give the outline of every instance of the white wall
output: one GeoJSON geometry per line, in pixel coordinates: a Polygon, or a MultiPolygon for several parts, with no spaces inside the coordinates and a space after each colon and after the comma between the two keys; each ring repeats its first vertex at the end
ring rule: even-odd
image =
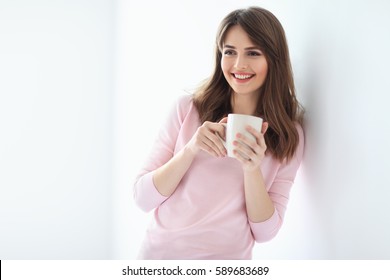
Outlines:
{"type": "Polygon", "coordinates": [[[334,258],[368,259],[373,258],[390,258],[390,222],[386,214],[390,212],[388,200],[390,196],[388,170],[390,126],[388,122],[389,116],[387,105],[390,101],[390,92],[388,75],[390,62],[390,34],[388,30],[390,19],[387,13],[390,9],[390,3],[385,1],[330,1],[325,4],[312,6],[312,14],[308,17],[312,23],[309,34],[311,38],[307,49],[309,58],[306,62],[306,81],[301,85],[305,89],[304,99],[308,109],[308,141],[307,154],[304,166],[307,192],[315,217],[322,223],[323,243],[327,249],[325,257],[334,258]]]}
{"type": "Polygon", "coordinates": [[[56,1],[34,0],[1,0],[0,5],[0,259],[105,259],[109,257],[111,177],[112,125],[112,108],[113,4],[108,0],[91,1],[87,0],[56,1]]]}

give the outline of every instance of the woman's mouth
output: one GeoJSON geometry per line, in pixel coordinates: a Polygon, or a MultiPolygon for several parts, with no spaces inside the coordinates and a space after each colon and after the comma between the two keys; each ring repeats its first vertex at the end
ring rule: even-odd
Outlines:
{"type": "Polygon", "coordinates": [[[232,75],[237,81],[242,82],[248,81],[250,79],[254,76],[254,74],[238,73],[232,73],[232,75]]]}

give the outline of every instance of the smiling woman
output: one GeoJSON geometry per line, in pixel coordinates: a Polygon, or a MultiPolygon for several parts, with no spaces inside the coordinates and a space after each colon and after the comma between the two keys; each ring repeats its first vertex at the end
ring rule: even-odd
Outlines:
{"type": "MultiPolygon", "coordinates": [[[[149,10],[150,2],[120,0],[119,10],[123,15],[124,28],[121,35],[128,43],[121,48],[118,58],[126,71],[120,71],[123,85],[116,103],[121,110],[114,122],[124,129],[117,131],[116,154],[116,172],[118,176],[114,198],[116,226],[114,239],[116,255],[124,259],[135,258],[141,246],[149,220],[156,212],[156,221],[160,222],[163,207],[173,209],[173,199],[178,197],[186,182],[193,178],[197,166],[193,163],[174,193],[151,213],[144,215],[129,198],[129,177],[134,178],[152,146],[152,141],[168,109],[183,89],[191,88],[204,78],[209,78],[194,95],[188,96],[189,104],[198,103],[203,114],[195,116],[203,119],[194,127],[214,118],[218,122],[230,108],[231,102],[224,103],[231,89],[223,74],[221,66],[223,44],[214,46],[218,24],[229,12],[246,5],[263,5],[277,16],[285,29],[294,72],[294,82],[298,99],[305,105],[305,156],[294,182],[282,228],[272,242],[254,245],[252,258],[260,259],[390,259],[390,222],[377,213],[389,213],[390,179],[388,172],[390,126],[388,125],[390,100],[388,70],[390,63],[390,38],[386,28],[390,25],[388,13],[390,2],[381,0],[359,1],[352,7],[348,1],[331,0],[327,1],[264,1],[252,0],[234,1],[216,0],[204,5],[196,1],[152,1],[154,8],[149,10]],[[154,75],[151,84],[150,66],[162,73],[173,73],[169,75],[154,75]],[[159,24],[140,27],[140,21],[151,19],[159,24]],[[152,50],[156,42],[172,42],[168,44],[160,44],[158,53],[152,50]],[[147,58],[139,54],[145,53],[145,47],[150,47],[146,53],[157,55],[147,58]],[[134,45],[134,38],[142,38],[142,45],[134,45]],[[211,93],[207,102],[202,103],[207,92],[211,93]],[[150,122],[146,116],[153,116],[150,122]]],[[[276,70],[289,71],[281,65],[272,65],[283,60],[278,49],[271,40],[274,36],[252,36],[249,29],[245,29],[254,47],[259,47],[267,60],[268,72],[263,88],[270,87],[270,82],[280,77],[287,78],[279,86],[289,82],[286,75],[273,75],[276,70]],[[264,46],[255,41],[261,37],[264,41],[264,46]]],[[[202,209],[212,200],[223,206],[216,192],[219,181],[208,189],[200,183],[204,194],[187,191],[182,208],[171,216],[171,222],[202,209]],[[191,194],[199,194],[198,206],[188,203],[191,194]]],[[[223,164],[231,158],[219,158],[215,165],[219,168],[207,170],[198,176],[205,181],[232,175],[223,164]]],[[[170,149],[173,155],[180,151],[183,140],[177,137],[178,146],[170,149]]],[[[186,121],[173,123],[184,132],[190,123],[186,121]]],[[[184,119],[186,110],[173,111],[173,115],[184,119]]],[[[224,226],[219,239],[225,239],[228,232],[224,226]]],[[[221,227],[216,222],[202,232],[221,227]]],[[[177,239],[172,241],[172,246],[179,246],[177,239]]],[[[244,30],[245,20],[239,23],[244,30]]],[[[162,135],[170,133],[162,128],[162,135]]],[[[226,196],[227,186],[221,193],[226,196]]],[[[269,96],[276,97],[271,89],[269,96]]],[[[156,150],[155,155],[165,149],[156,150]]],[[[270,98],[267,104],[273,104],[270,98]]],[[[151,233],[157,233],[153,227],[151,233]]],[[[268,116],[265,121],[270,123],[268,116]]]]}
{"type": "Polygon", "coordinates": [[[194,103],[199,113],[201,121],[219,121],[229,113],[240,113],[261,116],[269,123],[269,129],[264,136],[269,150],[277,159],[292,158],[299,141],[299,138],[295,123],[302,121],[302,109],[296,97],[289,51],[284,30],[278,19],[269,10],[253,7],[246,10],[237,10],[232,12],[224,18],[220,25],[217,35],[217,44],[215,52],[215,66],[213,75],[201,87],[195,94],[194,103]]]}
{"type": "Polygon", "coordinates": [[[139,255],[140,259],[251,259],[254,243],[268,241],[276,235],[282,224],[290,190],[302,158],[304,143],[303,132],[300,123],[300,106],[295,96],[290,63],[283,29],[277,19],[267,10],[255,7],[233,11],[222,22],[217,37],[215,69],[209,80],[192,95],[182,96],[177,102],[160,134],[146,163],[137,176],[134,188],[134,197],[139,207],[147,212],[155,208],[153,221],[148,230],[139,255]],[[246,131],[253,140],[239,132],[233,140],[234,156],[227,158],[223,140],[215,134],[224,136],[226,117],[229,113],[237,113],[264,118],[263,124],[258,127],[246,126],[246,131]]]}
{"type": "Polygon", "coordinates": [[[256,106],[259,97],[258,93],[266,78],[268,70],[268,67],[266,59],[261,50],[260,47],[254,47],[252,42],[243,28],[239,25],[235,25],[228,30],[222,52],[223,54],[221,61],[222,70],[227,82],[228,82],[234,93],[232,102],[236,104],[237,100],[243,98],[248,99],[248,104],[253,104],[253,106],[244,106],[235,108],[234,113],[247,114],[251,115],[256,113],[256,106]]]}

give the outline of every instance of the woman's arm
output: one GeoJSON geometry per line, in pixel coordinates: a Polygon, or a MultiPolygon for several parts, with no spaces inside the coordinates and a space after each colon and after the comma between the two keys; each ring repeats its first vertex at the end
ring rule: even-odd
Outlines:
{"type": "Polygon", "coordinates": [[[215,131],[224,136],[224,128],[221,124],[206,122],[201,126],[197,130],[185,147],[177,153],[174,152],[176,144],[180,135],[181,127],[191,109],[192,105],[191,97],[187,96],[180,99],[176,107],[172,110],[166,123],[161,130],[147,161],[136,178],[134,186],[134,198],[137,205],[145,211],[149,211],[157,207],[169,197],[174,192],[190,166],[196,154],[202,149],[215,156],[222,156],[226,153],[221,140],[215,135],[215,131]]]}
{"type": "Polygon", "coordinates": [[[176,144],[180,133],[183,121],[187,118],[191,109],[192,97],[188,95],[184,95],[178,99],[176,104],[171,109],[159,132],[149,155],[135,179],[133,190],[134,199],[139,208],[147,212],[157,207],[167,199],[168,197],[161,194],[157,189],[154,183],[154,174],[157,170],[168,162],[174,157],[176,144]]]}
{"type": "Polygon", "coordinates": [[[244,174],[244,188],[246,207],[248,218],[251,222],[262,222],[268,219],[273,215],[275,208],[271,199],[268,194],[260,168],[260,165],[265,155],[266,147],[264,136],[268,127],[268,123],[264,122],[262,126],[261,132],[259,132],[249,125],[246,129],[255,137],[256,141],[252,141],[243,135],[238,133],[237,140],[233,142],[235,148],[235,156],[242,163],[244,174]]]}
{"type": "Polygon", "coordinates": [[[226,155],[226,151],[220,139],[214,134],[217,132],[222,135],[224,132],[224,126],[218,123],[206,122],[198,129],[188,144],[165,164],[159,168],[154,172],[153,181],[158,191],[165,196],[170,196],[175,190],[183,177],[189,168],[194,158],[199,151],[203,150],[216,157],[221,157],[226,155]]]}
{"type": "Polygon", "coordinates": [[[240,140],[248,144],[252,145],[250,151],[245,147],[241,146],[237,142],[237,149],[242,153],[246,150],[247,156],[251,158],[250,162],[244,158],[238,159],[242,162],[244,170],[244,185],[245,197],[248,219],[254,236],[257,242],[264,242],[273,238],[277,233],[282,225],[285,212],[289,197],[289,193],[294,181],[296,173],[300,165],[303,156],[304,142],[304,138],[303,131],[300,125],[297,126],[299,137],[299,144],[294,156],[290,161],[282,163],[279,168],[274,181],[267,192],[263,177],[259,165],[255,169],[256,163],[261,162],[263,153],[266,147],[261,136],[265,134],[264,126],[261,135],[254,131],[250,131],[257,137],[257,143],[250,143],[242,139],[240,140]]]}
{"type": "Polygon", "coordinates": [[[182,150],[173,157],[165,164],[156,170],[153,175],[153,181],[156,188],[161,195],[168,197],[174,192],[178,185],[190,166],[195,156],[188,147],[184,147],[182,150]]]}
{"type": "Polygon", "coordinates": [[[267,191],[264,181],[263,176],[260,169],[256,170],[250,171],[244,171],[244,187],[246,206],[247,213],[249,221],[256,223],[263,222],[267,220],[272,216],[275,211],[275,207],[267,191]]]}

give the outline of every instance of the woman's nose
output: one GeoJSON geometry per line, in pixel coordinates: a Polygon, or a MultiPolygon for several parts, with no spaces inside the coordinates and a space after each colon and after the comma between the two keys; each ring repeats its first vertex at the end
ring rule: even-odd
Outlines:
{"type": "Polygon", "coordinates": [[[235,65],[234,65],[236,69],[246,69],[248,65],[247,66],[247,62],[246,59],[242,56],[237,56],[236,58],[235,65]]]}

